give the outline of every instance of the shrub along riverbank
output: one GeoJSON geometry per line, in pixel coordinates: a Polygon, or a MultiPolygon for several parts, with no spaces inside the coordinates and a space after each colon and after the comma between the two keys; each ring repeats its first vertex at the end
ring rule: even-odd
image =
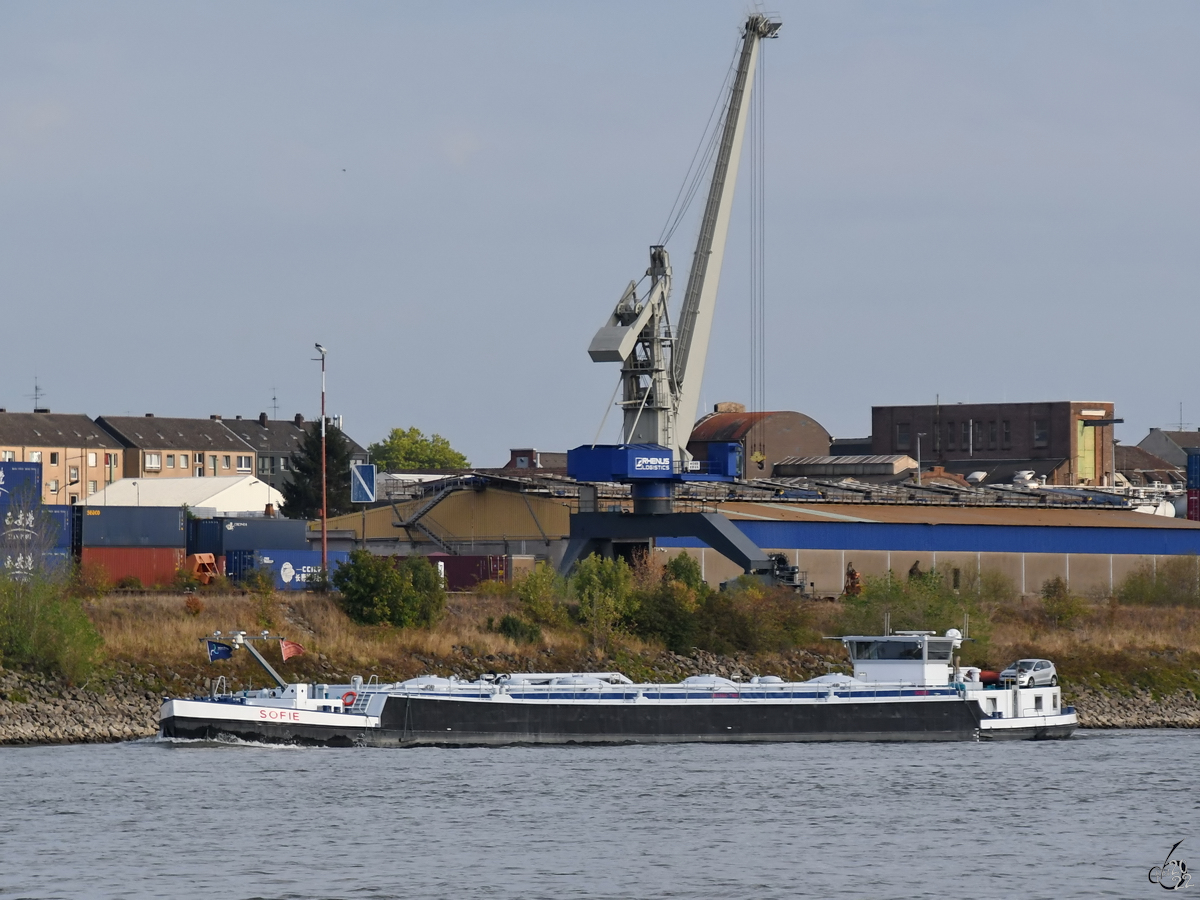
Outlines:
{"type": "Polygon", "coordinates": [[[868,580],[860,595],[835,602],[811,602],[746,581],[727,592],[710,591],[689,559],[678,556],[664,566],[588,559],[569,583],[544,566],[516,585],[484,584],[473,594],[446,595],[420,566],[389,571],[374,568],[355,574],[361,592],[347,579],[344,594],[274,594],[263,584],[258,593],[108,594],[51,583],[0,585],[0,743],[111,740],[151,734],[160,697],[207,692],[211,680],[223,675],[233,689],[264,684],[265,676],[246,654],[210,665],[198,639],[214,630],[273,631],[301,643],[307,652],[284,665],[274,650],[274,663],[290,679],[324,682],[346,681],[351,674],[377,675],[385,682],[430,673],[468,678],[490,671],[620,670],[637,680],[671,680],[705,672],[744,678],[760,673],[798,680],[847,668],[840,645],[822,636],[879,631],[887,615],[892,629],[970,627],[962,663],[997,669],[1019,657],[1046,657],[1056,661],[1068,702],[1076,704],[1085,727],[1200,726],[1200,601],[1189,595],[1185,578],[1161,591],[1141,572],[1113,598],[1076,598],[1062,583],[1048,582],[1041,597],[1021,598],[1004,578],[990,574],[955,591],[936,573],[868,580]]]}

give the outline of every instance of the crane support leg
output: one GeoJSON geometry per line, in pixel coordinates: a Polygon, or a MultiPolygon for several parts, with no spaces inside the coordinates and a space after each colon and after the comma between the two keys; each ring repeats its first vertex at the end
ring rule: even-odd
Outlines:
{"type": "Polygon", "coordinates": [[[593,552],[610,555],[612,541],[691,537],[695,538],[741,567],[747,573],[770,573],[773,568],[773,561],[737,528],[729,519],[718,513],[681,513],[646,515],[622,513],[592,512],[572,514],[568,547],[559,568],[560,574],[567,575],[577,561],[593,552]]]}

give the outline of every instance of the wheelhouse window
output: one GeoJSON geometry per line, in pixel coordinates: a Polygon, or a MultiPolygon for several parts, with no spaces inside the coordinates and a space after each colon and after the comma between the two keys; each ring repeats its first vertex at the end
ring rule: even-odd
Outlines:
{"type": "Polygon", "coordinates": [[[932,661],[948,661],[951,659],[953,650],[953,641],[949,640],[929,640],[926,645],[927,660],[932,661]]]}
{"type": "Polygon", "coordinates": [[[849,648],[855,660],[922,660],[922,647],[920,641],[854,641],[849,643],[849,648]]]}

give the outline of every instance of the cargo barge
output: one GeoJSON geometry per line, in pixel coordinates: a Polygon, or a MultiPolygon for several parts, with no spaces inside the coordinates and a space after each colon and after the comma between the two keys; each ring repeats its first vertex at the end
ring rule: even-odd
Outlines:
{"type": "Polygon", "coordinates": [[[160,735],[168,738],[345,747],[488,746],[507,745],[720,742],[1039,740],[1069,738],[1078,725],[1074,708],[1062,706],[1060,687],[987,686],[977,680],[978,670],[957,670],[951,659],[962,638],[953,629],[944,636],[923,632],[841,638],[853,661],[855,675],[828,675],[802,682],[786,682],[772,675],[738,682],[712,675],[693,676],[673,684],[636,684],[620,673],[519,673],[486,675],[473,682],[427,675],[392,684],[356,677],[346,685],[285,683],[251,642],[278,639],[237,633],[220,639],[229,647],[249,650],[276,683],[277,687],[226,693],[215,687],[209,697],[165,699],[160,710],[160,735]]]}

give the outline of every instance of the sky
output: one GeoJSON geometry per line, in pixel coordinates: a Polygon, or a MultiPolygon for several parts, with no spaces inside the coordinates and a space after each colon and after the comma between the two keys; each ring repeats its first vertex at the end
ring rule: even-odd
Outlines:
{"type": "MultiPolygon", "coordinates": [[[[445,436],[476,465],[500,465],[517,446],[559,451],[595,440],[618,376],[616,365],[591,363],[585,349],[630,280],[641,278],[719,93],[749,6],[729,1],[571,3],[48,2],[0,3],[0,408],[32,410],[35,381],[54,412],[196,416],[317,415],[321,379],[313,343],[328,347],[328,408],[363,445],[410,425],[445,436]]],[[[1200,426],[1193,334],[1200,334],[1200,53],[1200,4],[1184,2],[776,2],[780,37],[764,45],[766,408],[802,410],[840,438],[869,434],[871,405],[1003,401],[1114,400],[1126,444],[1170,423],[1200,426]]],[[[700,406],[750,399],[749,180],[744,156],[700,406]]],[[[670,242],[679,300],[697,228],[698,204],[670,242]]],[[[599,439],[618,440],[619,415],[611,414],[599,439]]]]}

